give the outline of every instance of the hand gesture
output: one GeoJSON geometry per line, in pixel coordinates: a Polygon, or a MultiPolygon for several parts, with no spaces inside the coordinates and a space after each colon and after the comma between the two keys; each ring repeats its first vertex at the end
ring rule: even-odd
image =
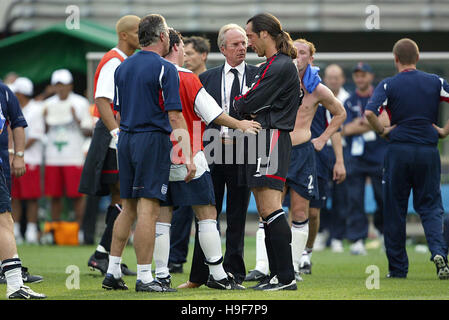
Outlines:
{"type": "Polygon", "coordinates": [[[343,162],[336,162],[333,169],[333,180],[338,184],[342,183],[345,179],[346,177],[346,170],[343,162]]]}
{"type": "Polygon", "coordinates": [[[253,120],[242,120],[240,121],[239,122],[239,128],[237,128],[245,133],[256,134],[262,129],[261,124],[253,120]]]}
{"type": "Polygon", "coordinates": [[[316,151],[321,151],[324,147],[326,143],[326,141],[321,140],[323,139],[317,138],[315,138],[311,140],[312,143],[316,151]]]}
{"type": "Polygon", "coordinates": [[[443,139],[444,138],[449,134],[449,132],[445,132],[447,131],[445,129],[438,126],[434,124],[431,125],[436,129],[437,133],[438,131],[439,138],[443,139]]]}
{"type": "Polygon", "coordinates": [[[184,180],[187,184],[189,182],[195,177],[196,173],[196,167],[194,163],[192,162],[193,163],[186,164],[187,172],[187,174],[184,180]]]}

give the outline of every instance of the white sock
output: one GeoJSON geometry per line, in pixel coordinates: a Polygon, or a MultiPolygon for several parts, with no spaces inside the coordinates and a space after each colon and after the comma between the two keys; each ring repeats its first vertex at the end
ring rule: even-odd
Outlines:
{"type": "MultiPolygon", "coordinates": [[[[222,252],[220,235],[219,234],[216,223],[216,220],[209,219],[205,219],[198,222],[199,228],[198,234],[200,245],[204,253],[206,260],[211,263],[216,262],[222,258],[222,252]]],[[[210,273],[215,280],[219,280],[223,279],[227,277],[227,275],[223,268],[222,263],[214,265],[208,264],[210,273]]]]}
{"type": "Polygon", "coordinates": [[[156,222],[156,233],[154,249],[153,260],[155,264],[155,273],[156,277],[161,278],[165,278],[169,276],[168,262],[169,258],[170,246],[170,230],[171,224],[167,223],[156,222]]]}
{"type": "Polygon", "coordinates": [[[27,224],[27,231],[29,230],[31,232],[37,232],[37,223],[30,222],[28,223],[27,224]]]}
{"type": "Polygon", "coordinates": [[[255,270],[257,270],[267,275],[269,271],[269,266],[266,248],[265,243],[265,234],[264,227],[262,222],[259,222],[259,228],[256,233],[256,263],[255,270]]]}
{"type": "Polygon", "coordinates": [[[19,290],[23,284],[21,262],[17,255],[13,255],[15,256],[10,259],[6,259],[3,261],[1,266],[4,272],[5,277],[7,285],[7,292],[13,292],[19,290]]]}
{"type": "Polygon", "coordinates": [[[8,290],[13,292],[19,290],[23,283],[21,268],[19,267],[8,271],[4,272],[7,284],[8,290]]]}
{"type": "Polygon", "coordinates": [[[292,254],[294,269],[297,273],[299,270],[299,262],[306,245],[308,237],[309,229],[308,219],[303,222],[297,222],[293,221],[291,231],[292,229],[292,241],[291,246],[292,250],[292,254]]]}
{"type": "Polygon", "coordinates": [[[121,261],[121,257],[113,256],[110,255],[109,258],[109,263],[107,273],[109,273],[113,275],[115,279],[117,279],[121,278],[122,274],[121,273],[121,265],[120,267],[121,261]]]}
{"type": "Polygon", "coordinates": [[[149,283],[153,281],[153,279],[151,269],[151,264],[149,264],[141,265],[137,264],[137,280],[139,280],[143,282],[144,283],[149,283]]]}

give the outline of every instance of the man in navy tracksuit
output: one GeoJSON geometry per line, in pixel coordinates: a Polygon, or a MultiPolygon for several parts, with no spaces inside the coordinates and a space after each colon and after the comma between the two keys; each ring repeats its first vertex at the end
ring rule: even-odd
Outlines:
{"type": "Polygon", "coordinates": [[[382,233],[382,210],[383,206],[382,193],[382,171],[385,151],[386,149],[386,141],[382,139],[373,131],[364,117],[365,107],[373,92],[372,82],[374,77],[371,67],[365,63],[360,62],[354,67],[352,76],[357,89],[345,102],[345,106],[348,115],[345,125],[343,126],[342,133],[346,138],[350,155],[348,160],[350,164],[347,177],[348,195],[347,239],[352,242],[351,249],[351,254],[362,255],[366,254],[364,242],[368,235],[368,230],[369,222],[366,215],[364,202],[365,196],[365,187],[367,178],[370,178],[374,193],[377,208],[374,214],[374,223],[379,233],[382,233]]]}
{"type": "Polygon", "coordinates": [[[382,81],[376,88],[366,108],[365,114],[370,124],[377,133],[389,140],[385,157],[383,195],[384,193],[384,238],[389,267],[388,277],[406,278],[408,270],[408,259],[405,246],[406,236],[406,218],[410,191],[413,190],[413,207],[420,216],[431,255],[431,261],[435,262],[438,278],[449,279],[449,269],[447,265],[447,246],[443,238],[443,210],[440,186],[441,165],[439,152],[437,147],[438,139],[446,137],[449,133],[449,120],[442,129],[436,125],[438,118],[440,101],[449,101],[449,84],[437,75],[425,73],[416,69],[416,64],[419,58],[419,49],[415,42],[409,39],[401,39],[392,47],[398,74],[382,81]],[[385,126],[377,116],[381,109],[385,109],[390,117],[391,126],[385,126]]]}

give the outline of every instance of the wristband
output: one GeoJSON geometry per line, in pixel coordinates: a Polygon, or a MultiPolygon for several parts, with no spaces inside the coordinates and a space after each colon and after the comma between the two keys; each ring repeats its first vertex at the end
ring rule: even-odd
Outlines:
{"type": "Polygon", "coordinates": [[[120,130],[119,128],[116,128],[110,131],[110,135],[114,138],[118,138],[120,130]]]}

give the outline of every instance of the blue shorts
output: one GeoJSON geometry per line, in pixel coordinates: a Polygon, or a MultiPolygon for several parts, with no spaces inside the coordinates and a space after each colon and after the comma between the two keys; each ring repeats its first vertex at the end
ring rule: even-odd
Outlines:
{"type": "Polygon", "coordinates": [[[0,166],[0,214],[7,212],[11,212],[11,200],[9,188],[8,188],[6,179],[4,175],[3,169],[1,163],[0,166]]]}
{"type": "Polygon", "coordinates": [[[210,172],[206,171],[202,176],[187,183],[183,181],[171,181],[169,183],[166,201],[162,202],[160,206],[184,206],[207,205],[215,205],[214,188],[210,172]]]}
{"type": "Polygon", "coordinates": [[[302,197],[308,200],[318,199],[318,193],[315,152],[313,145],[310,141],[294,146],[293,146],[291,151],[290,162],[286,181],[286,185],[291,188],[302,197]]]}
{"type": "Polygon", "coordinates": [[[310,208],[316,208],[321,209],[326,207],[329,191],[328,180],[318,176],[318,190],[319,198],[317,199],[311,199],[309,205],[310,208]]]}
{"type": "Polygon", "coordinates": [[[169,135],[159,132],[148,132],[130,133],[121,131],[119,136],[118,147],[119,176],[120,186],[120,196],[122,199],[137,198],[141,198],[158,199],[165,202],[168,187],[169,175],[171,162],[170,159],[170,153],[172,146],[169,135]]]}

